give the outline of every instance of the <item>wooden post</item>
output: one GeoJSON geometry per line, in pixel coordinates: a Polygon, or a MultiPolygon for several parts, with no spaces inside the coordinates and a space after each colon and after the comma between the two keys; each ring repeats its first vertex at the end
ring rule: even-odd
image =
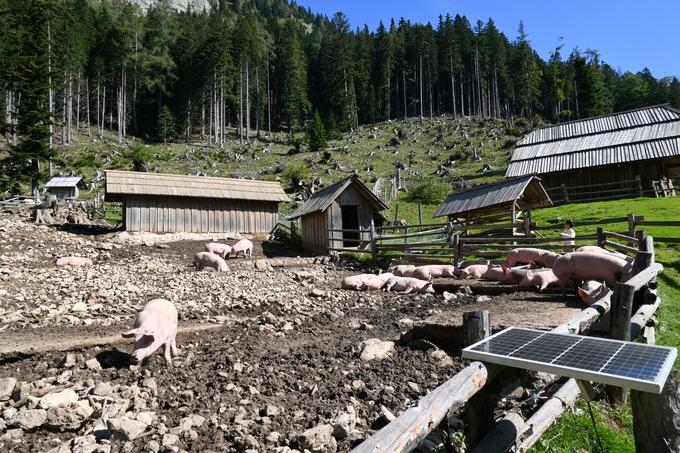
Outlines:
{"type": "Polygon", "coordinates": [[[531,221],[528,217],[524,219],[524,231],[526,239],[531,237],[531,221]]]}
{"type": "Polygon", "coordinates": [[[565,202],[569,202],[569,196],[567,188],[565,184],[561,184],[561,188],[563,197],[563,199],[565,202]]]}
{"type": "Polygon", "coordinates": [[[372,256],[372,262],[375,264],[377,260],[377,251],[376,236],[375,225],[374,220],[371,220],[370,229],[371,252],[372,256]]]}
{"type": "MultiPolygon", "coordinates": [[[[465,418],[467,420],[465,434],[467,448],[472,448],[480,442],[488,431],[493,425],[493,413],[494,409],[493,394],[493,390],[488,386],[484,386],[477,394],[472,397],[468,403],[465,418]]],[[[491,331],[490,314],[486,309],[481,311],[465,312],[463,316],[464,342],[464,346],[469,346],[490,336],[491,331]]]]}
{"type": "Polygon", "coordinates": [[[458,267],[461,261],[460,250],[460,235],[454,233],[453,238],[453,254],[454,266],[458,267]]]}
{"type": "Polygon", "coordinates": [[[598,238],[597,240],[598,242],[598,246],[603,247],[604,247],[606,239],[604,232],[604,230],[602,227],[598,227],[597,230],[597,234],[598,238]]]}
{"type": "MultiPolygon", "coordinates": [[[[626,341],[630,340],[631,322],[633,301],[635,294],[635,287],[619,282],[616,285],[612,298],[610,335],[611,339],[626,341]]],[[[626,400],[627,390],[619,387],[609,387],[608,395],[611,403],[625,403],[626,400]]]]}
{"type": "Polygon", "coordinates": [[[680,388],[676,374],[676,370],[672,370],[660,395],[632,390],[631,396],[636,452],[643,453],[664,452],[668,451],[675,452],[680,451],[680,388]]]}
{"type": "Polygon", "coordinates": [[[399,210],[399,206],[398,202],[395,206],[395,214],[394,218],[393,225],[396,226],[396,224],[398,217],[399,210]]]}
{"type": "Polygon", "coordinates": [[[636,184],[637,194],[639,198],[641,198],[645,195],[644,194],[641,181],[641,177],[638,175],[636,175],[634,179],[636,184]]]}
{"type": "Polygon", "coordinates": [[[635,221],[635,215],[633,214],[628,214],[628,236],[633,237],[635,237],[635,226],[636,228],[635,221]]]}
{"type": "Polygon", "coordinates": [[[423,225],[422,203],[418,203],[418,209],[419,225],[423,225]]]}

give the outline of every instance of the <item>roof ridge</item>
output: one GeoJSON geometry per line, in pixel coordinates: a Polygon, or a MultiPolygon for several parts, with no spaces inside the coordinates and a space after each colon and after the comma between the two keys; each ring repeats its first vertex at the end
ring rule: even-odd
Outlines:
{"type": "Polygon", "coordinates": [[[105,173],[113,173],[128,174],[136,176],[142,176],[146,175],[155,176],[179,178],[195,178],[215,180],[224,180],[244,182],[253,182],[271,184],[281,184],[276,181],[259,180],[255,179],[235,178],[212,176],[206,176],[186,175],[166,173],[144,172],[121,170],[105,170],[105,173]]]}

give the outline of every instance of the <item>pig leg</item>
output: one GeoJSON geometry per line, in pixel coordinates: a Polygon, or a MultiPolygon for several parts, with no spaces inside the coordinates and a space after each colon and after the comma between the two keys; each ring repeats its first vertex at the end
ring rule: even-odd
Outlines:
{"type": "Polygon", "coordinates": [[[171,348],[171,343],[167,341],[164,345],[164,356],[166,361],[168,365],[172,365],[171,348]]]}
{"type": "Polygon", "coordinates": [[[178,350],[176,346],[176,342],[175,338],[173,338],[170,343],[171,350],[172,354],[172,356],[177,356],[179,355],[178,350]]]}
{"type": "Polygon", "coordinates": [[[408,294],[412,292],[414,288],[411,286],[410,286],[402,293],[407,294],[408,294]]]}
{"type": "Polygon", "coordinates": [[[389,293],[394,285],[394,283],[390,283],[392,284],[387,284],[385,287],[385,291],[389,293]]]}

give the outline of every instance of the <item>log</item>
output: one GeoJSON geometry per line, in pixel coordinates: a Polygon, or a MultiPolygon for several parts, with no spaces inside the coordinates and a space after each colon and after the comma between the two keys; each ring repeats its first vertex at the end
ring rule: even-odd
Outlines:
{"type": "Polygon", "coordinates": [[[641,305],[631,319],[630,336],[630,341],[633,341],[644,330],[648,323],[654,316],[660,305],[661,301],[660,297],[656,297],[654,303],[650,304],[641,305]]]}
{"type": "Polygon", "coordinates": [[[459,373],[421,399],[416,406],[408,409],[393,421],[351,451],[355,453],[392,452],[401,452],[410,451],[417,447],[428,434],[440,424],[450,410],[458,410],[476,393],[486,384],[489,372],[484,364],[480,362],[473,362],[459,373]]]}
{"type": "Polygon", "coordinates": [[[625,241],[629,243],[637,244],[639,242],[638,238],[619,233],[609,231],[605,231],[605,236],[616,238],[625,241]]]}
{"type": "Polygon", "coordinates": [[[506,416],[497,423],[492,431],[484,437],[484,438],[472,451],[472,453],[481,453],[507,451],[514,445],[514,439],[517,438],[517,434],[525,422],[521,415],[514,412],[509,412],[506,416]]]}
{"type": "Polygon", "coordinates": [[[626,282],[626,285],[632,287],[634,291],[638,291],[652,282],[663,270],[663,266],[659,263],[654,263],[647,268],[639,272],[626,282]]]}
{"type": "Polygon", "coordinates": [[[670,451],[675,452],[680,451],[680,388],[676,374],[676,370],[672,370],[660,395],[637,391],[631,391],[631,398],[634,427],[634,434],[637,453],[649,453],[670,451]]]}
{"type": "MultiPolygon", "coordinates": [[[[605,249],[607,246],[622,252],[626,252],[628,253],[635,254],[639,251],[638,250],[637,248],[621,244],[607,240],[605,240],[604,243],[605,249]]],[[[606,233],[607,237],[610,233],[606,233]]]]}
{"type": "Polygon", "coordinates": [[[489,337],[491,330],[490,314],[488,310],[483,310],[479,311],[464,312],[463,314],[464,346],[466,347],[478,342],[489,337]]]}

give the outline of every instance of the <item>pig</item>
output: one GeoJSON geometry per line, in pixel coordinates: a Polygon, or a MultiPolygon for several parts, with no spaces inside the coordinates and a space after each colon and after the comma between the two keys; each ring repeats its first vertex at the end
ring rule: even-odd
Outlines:
{"type": "Polygon", "coordinates": [[[435,292],[431,282],[425,281],[410,277],[392,276],[385,284],[385,289],[388,293],[393,290],[396,292],[402,292],[406,294],[413,292],[420,293],[429,293],[433,294],[435,292]]]}
{"type": "Polygon", "coordinates": [[[603,280],[610,286],[614,286],[617,281],[626,282],[631,276],[631,268],[630,263],[623,259],[610,254],[587,252],[572,252],[561,256],[556,260],[552,268],[554,273],[559,279],[561,287],[565,287],[570,280],[575,281],[578,283],[589,280],[603,280]]]}
{"type": "Polygon", "coordinates": [[[63,257],[56,260],[56,266],[64,266],[81,267],[92,266],[93,262],[91,259],[82,257],[71,256],[69,257],[63,257]]]}
{"type": "Polygon", "coordinates": [[[458,272],[454,266],[450,265],[426,265],[417,267],[411,276],[418,279],[430,281],[433,278],[450,277],[454,277],[458,272]]]}
{"type": "Polygon", "coordinates": [[[479,279],[483,277],[489,269],[489,265],[476,264],[474,265],[470,265],[460,270],[459,277],[465,279],[479,279]]]}
{"type": "Polygon", "coordinates": [[[234,253],[236,258],[242,252],[245,258],[252,258],[253,245],[251,241],[247,239],[242,239],[234,244],[232,248],[230,253],[234,253]]]}
{"type": "Polygon", "coordinates": [[[163,299],[155,299],[148,302],[137,316],[133,329],[121,334],[125,338],[134,338],[135,340],[131,357],[131,363],[136,364],[141,362],[147,357],[151,356],[163,344],[165,348],[164,355],[167,365],[172,366],[172,356],[178,355],[176,344],[177,322],[177,310],[173,303],[163,299]]]}
{"type": "Polygon", "coordinates": [[[201,270],[205,267],[210,267],[214,269],[220,273],[228,273],[230,270],[225,260],[219,256],[213,253],[207,252],[200,252],[195,255],[194,260],[194,264],[198,270],[201,270]]]}
{"type": "Polygon", "coordinates": [[[525,275],[523,279],[519,283],[519,287],[533,287],[539,289],[539,291],[543,291],[550,285],[558,283],[558,279],[552,270],[546,270],[538,272],[537,271],[527,270],[525,275]]]}
{"type": "Polygon", "coordinates": [[[555,260],[559,255],[553,252],[536,248],[519,248],[508,251],[507,263],[511,268],[519,264],[535,264],[542,267],[551,268],[555,260]]]}
{"type": "MultiPolygon", "coordinates": [[[[341,288],[344,289],[360,290],[364,288],[366,282],[371,280],[376,277],[374,274],[358,274],[360,275],[349,276],[344,278],[341,283],[341,288]]],[[[387,273],[383,275],[393,275],[387,273]]]]}
{"type": "Polygon", "coordinates": [[[482,278],[493,281],[505,282],[510,279],[509,272],[510,274],[510,268],[503,266],[490,266],[484,274],[482,278]]]}
{"type": "Polygon", "coordinates": [[[626,260],[632,260],[634,259],[624,254],[612,251],[606,249],[598,246],[583,246],[577,249],[578,252],[607,253],[619,257],[626,260]]]}
{"type": "Polygon", "coordinates": [[[589,280],[582,283],[578,289],[578,294],[581,299],[586,305],[590,306],[607,295],[610,290],[604,282],[595,280],[589,280]]]}
{"type": "Polygon", "coordinates": [[[226,244],[216,243],[209,243],[205,245],[205,251],[216,254],[217,255],[224,259],[228,257],[232,250],[231,246],[226,244]]]}
{"type": "Polygon", "coordinates": [[[389,268],[387,271],[394,274],[394,276],[398,276],[411,277],[416,270],[416,266],[412,265],[397,265],[389,268]]]}
{"type": "Polygon", "coordinates": [[[364,281],[363,289],[367,291],[375,291],[380,290],[384,287],[386,282],[391,278],[394,277],[394,274],[387,272],[389,273],[382,273],[378,275],[374,275],[370,278],[364,281]]]}

